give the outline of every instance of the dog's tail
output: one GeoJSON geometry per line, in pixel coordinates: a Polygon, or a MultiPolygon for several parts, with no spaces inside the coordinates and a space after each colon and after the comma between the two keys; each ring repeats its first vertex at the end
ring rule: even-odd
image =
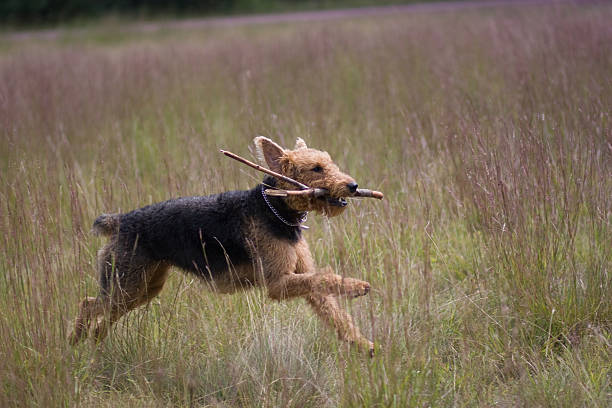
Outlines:
{"type": "Polygon", "coordinates": [[[120,214],[101,214],[94,222],[93,227],[93,231],[95,235],[102,235],[109,236],[114,234],[118,231],[120,220],[120,214]]]}

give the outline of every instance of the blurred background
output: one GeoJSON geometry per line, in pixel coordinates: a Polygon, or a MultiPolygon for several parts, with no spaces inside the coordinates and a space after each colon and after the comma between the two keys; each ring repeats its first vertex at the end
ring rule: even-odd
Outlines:
{"type": "MultiPolygon", "coordinates": [[[[16,25],[47,24],[74,22],[112,15],[127,17],[147,18],[224,15],[297,11],[354,7],[391,5],[417,3],[410,0],[247,0],[176,0],[172,1],[158,0],[3,0],[0,4],[0,22],[16,25]]],[[[424,0],[419,3],[427,2],[432,0],[424,0]]]]}

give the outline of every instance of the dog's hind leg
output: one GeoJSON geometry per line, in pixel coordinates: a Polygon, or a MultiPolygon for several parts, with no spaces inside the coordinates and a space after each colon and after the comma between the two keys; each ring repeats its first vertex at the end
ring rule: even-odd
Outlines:
{"type": "Polygon", "coordinates": [[[104,306],[100,298],[86,297],[80,304],[79,311],[74,323],[72,331],[69,337],[69,341],[71,345],[74,345],[87,337],[92,318],[96,320],[99,315],[104,314],[104,306]]]}
{"type": "Polygon", "coordinates": [[[109,330],[124,314],[142,304],[141,298],[136,295],[122,293],[120,296],[113,296],[106,299],[106,308],[101,318],[96,320],[96,324],[93,330],[93,337],[98,342],[102,341],[108,334],[109,330]]]}
{"type": "Polygon", "coordinates": [[[169,265],[165,263],[160,263],[150,269],[148,275],[149,277],[147,285],[146,290],[142,298],[142,303],[140,304],[148,303],[160,293],[164,286],[168,275],[169,265]]]}
{"type": "Polygon", "coordinates": [[[148,303],[161,292],[165,283],[168,273],[169,265],[159,262],[152,265],[145,267],[140,270],[133,269],[129,270],[128,274],[132,277],[130,281],[126,281],[124,287],[115,290],[113,294],[109,299],[108,311],[97,324],[94,330],[94,336],[97,341],[103,340],[107,335],[109,330],[123,315],[139,306],[148,303]]]}
{"type": "Polygon", "coordinates": [[[337,297],[333,295],[329,295],[325,296],[317,294],[311,294],[305,298],[317,315],[327,324],[335,329],[340,340],[356,345],[359,348],[368,352],[371,357],[374,353],[374,344],[362,335],[358,327],[356,327],[350,314],[339,306],[337,297]]]}
{"type": "Polygon", "coordinates": [[[109,329],[114,323],[118,321],[121,316],[127,312],[126,308],[118,307],[112,307],[110,311],[104,314],[101,319],[98,320],[93,330],[93,335],[94,339],[98,342],[102,341],[108,334],[109,329]]]}

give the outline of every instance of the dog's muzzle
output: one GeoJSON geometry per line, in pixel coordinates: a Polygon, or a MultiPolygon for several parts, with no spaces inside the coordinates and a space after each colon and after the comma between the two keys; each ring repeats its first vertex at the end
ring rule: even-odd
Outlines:
{"type": "Polygon", "coordinates": [[[333,198],[330,197],[326,198],[327,203],[332,206],[343,207],[344,207],[349,204],[348,203],[345,198],[333,198]]]}

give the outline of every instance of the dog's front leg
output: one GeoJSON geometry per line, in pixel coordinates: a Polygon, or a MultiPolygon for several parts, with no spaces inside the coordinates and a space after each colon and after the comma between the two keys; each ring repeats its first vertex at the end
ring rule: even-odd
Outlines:
{"type": "Polygon", "coordinates": [[[370,284],[365,281],[335,274],[331,266],[327,266],[318,270],[317,273],[322,281],[329,285],[338,285],[339,289],[331,292],[336,295],[344,295],[350,297],[357,297],[365,295],[370,291],[370,284]]]}
{"type": "Polygon", "coordinates": [[[341,308],[336,297],[333,295],[322,296],[318,294],[311,294],[305,298],[317,315],[326,323],[334,328],[337,332],[339,339],[347,342],[360,348],[368,352],[371,357],[374,353],[374,344],[362,335],[358,327],[354,325],[351,315],[341,308]]]}
{"type": "Polygon", "coordinates": [[[273,245],[258,245],[256,249],[261,248],[256,254],[261,272],[262,280],[267,288],[270,298],[277,300],[282,300],[297,297],[303,297],[312,293],[324,295],[334,294],[355,297],[366,295],[370,289],[369,283],[353,278],[345,278],[332,272],[331,268],[316,269],[307,244],[303,239],[294,245],[283,245],[282,242],[277,242],[273,245]]]}
{"type": "Polygon", "coordinates": [[[268,283],[268,291],[271,298],[278,300],[282,300],[297,297],[301,297],[312,294],[327,295],[342,295],[352,297],[357,297],[366,295],[370,289],[369,283],[357,279],[349,278],[344,278],[339,275],[331,273],[316,273],[300,273],[302,274],[291,273],[280,276],[276,281],[268,283]]]}

